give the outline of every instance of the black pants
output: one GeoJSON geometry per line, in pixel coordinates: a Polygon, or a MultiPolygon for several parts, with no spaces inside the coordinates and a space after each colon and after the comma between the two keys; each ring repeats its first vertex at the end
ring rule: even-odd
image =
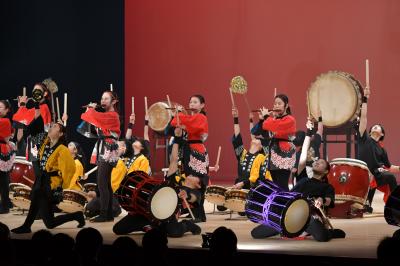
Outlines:
{"type": "Polygon", "coordinates": [[[112,208],[112,203],[113,193],[111,185],[111,174],[113,167],[110,163],[102,161],[99,161],[98,164],[97,177],[97,181],[99,193],[100,207],[100,215],[104,217],[111,218],[113,217],[112,208]]]}
{"type": "MultiPolygon", "coordinates": [[[[388,184],[391,192],[397,187],[397,183],[396,178],[393,173],[387,172],[383,172],[376,176],[375,179],[378,186],[378,187],[388,184]]],[[[372,205],[373,198],[375,194],[376,188],[370,188],[367,199],[368,199],[369,204],[372,205]]]]}
{"type": "Polygon", "coordinates": [[[286,191],[290,191],[289,190],[288,184],[290,175],[290,170],[280,169],[276,169],[278,170],[272,170],[270,171],[272,178],[273,182],[286,191]]]}
{"type": "MultiPolygon", "coordinates": [[[[324,226],[322,222],[315,218],[311,218],[309,225],[305,231],[310,234],[316,240],[320,242],[327,242],[333,238],[342,237],[345,235],[343,231],[339,229],[328,229],[324,226]],[[341,232],[338,234],[339,230],[341,232]]],[[[273,228],[265,225],[260,225],[256,227],[251,231],[252,237],[258,239],[270,237],[274,236],[280,233],[273,228]]]]}
{"type": "MultiPolygon", "coordinates": [[[[89,202],[88,202],[85,208],[85,213],[88,217],[92,217],[96,216],[100,214],[100,199],[97,197],[96,197],[89,202]]],[[[121,208],[118,202],[114,196],[112,199],[112,213],[113,217],[117,217],[121,212],[121,208]]]]}
{"type": "MultiPolygon", "coordinates": [[[[144,231],[144,227],[150,225],[155,226],[150,223],[152,222],[142,215],[138,214],[129,214],[123,218],[113,226],[113,232],[118,235],[123,235],[128,234],[133,232],[137,232],[144,231]]],[[[169,237],[182,237],[186,232],[190,231],[185,221],[178,222],[175,218],[171,220],[166,222],[162,222],[160,226],[159,224],[160,229],[165,230],[169,237]]]]}
{"type": "Polygon", "coordinates": [[[9,208],[11,204],[9,196],[9,180],[10,182],[9,176],[9,172],[6,172],[0,171],[0,189],[1,201],[0,210],[3,211],[8,211],[9,208]]]}
{"type": "Polygon", "coordinates": [[[52,197],[50,187],[44,187],[42,186],[38,188],[34,187],[31,193],[31,203],[28,214],[24,223],[23,226],[29,228],[31,227],[38,213],[43,221],[46,227],[50,229],[54,228],[64,223],[78,219],[77,213],[72,213],[61,215],[54,217],[52,197]]]}

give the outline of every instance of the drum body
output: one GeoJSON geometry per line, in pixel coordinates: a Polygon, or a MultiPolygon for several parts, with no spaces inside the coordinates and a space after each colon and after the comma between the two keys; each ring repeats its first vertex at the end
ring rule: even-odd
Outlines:
{"type": "Polygon", "coordinates": [[[115,193],[122,208],[131,213],[135,213],[143,215],[152,221],[163,221],[174,217],[178,210],[178,195],[175,189],[164,184],[162,180],[157,180],[149,177],[146,172],[138,171],[134,171],[127,175],[121,183],[119,188],[115,193]]]}
{"type": "Polygon", "coordinates": [[[225,194],[227,190],[227,188],[221,186],[213,185],[207,187],[205,195],[205,199],[211,203],[215,204],[216,205],[224,205],[225,201],[225,194]]]}
{"type": "Polygon", "coordinates": [[[257,187],[250,189],[245,207],[246,215],[251,221],[269,226],[280,232],[283,236],[290,237],[295,237],[301,234],[307,227],[310,219],[310,205],[308,201],[302,197],[302,194],[294,192],[285,192],[275,184],[267,180],[263,180],[257,187]]]}
{"type": "Polygon", "coordinates": [[[58,206],[63,212],[68,213],[72,213],[78,211],[83,211],[84,207],[87,202],[87,200],[86,193],[80,191],[74,190],[70,190],[66,189],[64,190],[63,191],[63,199],[58,205],[58,206]]]}
{"type": "Polygon", "coordinates": [[[25,185],[21,184],[18,185],[14,183],[15,184],[10,184],[10,194],[11,194],[10,198],[13,205],[23,210],[29,210],[31,202],[30,197],[31,192],[31,188],[25,185]]]}
{"type": "Polygon", "coordinates": [[[395,190],[392,191],[385,205],[384,212],[384,216],[387,223],[391,225],[400,226],[400,186],[397,186],[395,190]]]}
{"type": "Polygon", "coordinates": [[[318,109],[320,108],[324,117],[323,121],[323,125],[327,127],[339,127],[350,121],[352,121],[359,115],[363,93],[363,89],[359,81],[354,78],[351,74],[339,71],[329,71],[318,76],[308,89],[308,103],[311,114],[318,121],[318,109]]]}
{"type": "Polygon", "coordinates": [[[358,213],[363,213],[356,210],[362,210],[368,193],[370,180],[370,174],[367,166],[365,162],[359,160],[347,158],[337,158],[330,161],[331,168],[328,177],[329,182],[335,189],[335,208],[331,209],[329,212],[332,217],[343,218],[359,217],[358,213]]]}
{"type": "Polygon", "coordinates": [[[36,177],[33,168],[32,163],[26,160],[25,157],[17,156],[16,156],[13,167],[12,168],[10,174],[10,183],[18,183],[23,184],[29,187],[32,187],[36,177]]]}
{"type": "Polygon", "coordinates": [[[87,194],[89,191],[95,191],[97,187],[97,184],[95,183],[87,183],[85,184],[84,185],[84,190],[87,194]]]}
{"type": "Polygon", "coordinates": [[[245,210],[246,199],[248,194],[249,190],[241,189],[231,189],[226,191],[225,196],[225,202],[224,206],[229,209],[233,211],[240,212],[244,212],[245,210]]]}
{"type": "MultiPolygon", "coordinates": [[[[163,133],[171,119],[172,119],[172,115],[171,110],[165,109],[169,107],[168,103],[164,102],[156,102],[150,106],[148,110],[149,120],[149,127],[152,129],[157,132],[163,133]]],[[[182,106],[178,104],[173,102],[171,103],[173,107],[178,106],[182,106]]],[[[184,113],[187,111],[183,111],[184,113]]]]}

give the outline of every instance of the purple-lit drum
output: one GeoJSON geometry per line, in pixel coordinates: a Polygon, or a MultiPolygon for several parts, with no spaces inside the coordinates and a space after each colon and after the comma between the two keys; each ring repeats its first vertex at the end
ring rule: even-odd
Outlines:
{"type": "Polygon", "coordinates": [[[251,189],[248,196],[245,208],[246,215],[251,221],[269,226],[275,229],[281,233],[281,235],[288,237],[295,237],[299,235],[304,231],[308,224],[310,219],[310,206],[307,200],[303,198],[301,193],[291,192],[285,192],[279,187],[273,183],[267,180],[265,180],[256,187],[251,189]]]}

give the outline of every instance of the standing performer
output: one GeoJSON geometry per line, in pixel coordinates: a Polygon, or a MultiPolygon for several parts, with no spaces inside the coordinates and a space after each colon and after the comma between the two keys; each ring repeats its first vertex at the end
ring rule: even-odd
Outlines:
{"type": "MultiPolygon", "coordinates": [[[[51,229],[60,225],[66,222],[74,220],[78,222],[78,227],[83,227],[85,223],[84,217],[82,212],[78,212],[61,215],[54,217],[53,205],[59,203],[62,199],[62,188],[67,188],[75,171],[75,163],[68,149],[65,145],[65,136],[66,128],[60,123],[54,123],[49,130],[48,134],[40,132],[37,136],[39,146],[32,147],[31,152],[34,159],[32,162],[35,172],[36,178],[32,188],[31,196],[31,203],[28,214],[25,221],[21,227],[10,230],[16,234],[31,233],[31,227],[38,213],[40,213],[46,227],[51,229]]],[[[42,126],[38,125],[43,122],[40,117],[31,123],[39,130],[42,126]]],[[[40,110],[36,109],[37,113],[40,110]]]]}
{"type": "MultiPolygon", "coordinates": [[[[305,197],[314,199],[314,205],[316,208],[325,207],[329,208],[334,207],[335,192],[333,186],[328,183],[327,175],[328,175],[330,168],[330,163],[323,159],[319,159],[313,163],[312,170],[312,176],[304,179],[296,184],[292,191],[302,193],[305,197]]],[[[317,215],[315,213],[311,218],[308,226],[305,232],[313,236],[316,241],[325,242],[335,238],[345,238],[345,232],[339,229],[327,228],[326,222],[317,215]]],[[[307,134],[304,141],[299,162],[298,171],[301,172],[305,171],[308,150],[309,150],[311,138],[313,133],[312,130],[313,125],[311,121],[307,121],[307,134]]],[[[251,233],[253,238],[265,238],[280,234],[274,228],[261,224],[254,228],[251,233]]]]}
{"type": "Polygon", "coordinates": [[[194,210],[194,214],[199,221],[205,222],[206,220],[205,212],[203,207],[205,190],[209,180],[208,172],[209,164],[209,157],[204,143],[208,136],[208,121],[204,110],[205,104],[205,100],[203,96],[199,95],[194,95],[190,98],[189,107],[193,114],[187,115],[179,112],[172,120],[170,123],[173,128],[178,126],[184,129],[187,135],[186,139],[180,146],[183,156],[182,160],[183,166],[183,171],[186,176],[193,176],[199,178],[201,182],[202,192],[202,199],[198,209],[194,210]]]}
{"type": "Polygon", "coordinates": [[[4,214],[9,212],[10,205],[12,207],[9,197],[9,184],[10,180],[9,173],[13,166],[16,152],[15,150],[15,146],[10,140],[12,133],[11,120],[10,122],[11,107],[10,103],[6,100],[0,100],[0,193],[1,197],[0,214],[4,214]]]}
{"type": "Polygon", "coordinates": [[[285,94],[275,95],[274,106],[272,111],[265,108],[260,109],[265,120],[263,121],[262,128],[263,130],[268,132],[270,139],[266,154],[268,154],[267,166],[271,174],[273,181],[283,189],[288,190],[288,182],[290,175],[290,171],[295,166],[296,152],[294,144],[292,143],[296,130],[296,123],[295,119],[291,114],[288,97],[285,94]]]}
{"type": "MultiPolygon", "coordinates": [[[[393,191],[397,185],[396,178],[393,173],[397,173],[400,172],[399,166],[393,165],[390,162],[386,151],[383,147],[382,142],[385,136],[385,131],[382,125],[376,124],[371,127],[368,133],[366,132],[367,124],[367,101],[370,96],[370,91],[367,86],[364,90],[364,94],[358,131],[359,135],[358,143],[359,145],[359,150],[358,158],[366,163],[370,171],[373,176],[377,187],[381,187],[385,185],[389,186],[389,192],[393,191]]],[[[369,191],[365,208],[366,212],[372,213],[372,203],[376,188],[371,187],[369,191]]],[[[390,195],[386,192],[385,199],[390,195]]]]}
{"type": "Polygon", "coordinates": [[[35,129],[32,131],[40,132],[44,131],[47,132],[50,126],[52,119],[51,120],[50,103],[50,93],[48,89],[44,83],[38,83],[34,85],[32,93],[33,107],[28,100],[27,96],[22,96],[18,97],[18,104],[19,108],[13,117],[17,131],[17,137],[18,155],[26,155],[26,150],[28,155],[28,159],[30,159],[30,148],[38,144],[36,141],[35,136],[31,133],[30,126],[33,121],[40,115],[43,122],[37,124],[44,127],[38,131],[35,129]],[[39,112],[35,112],[38,108],[39,112]],[[26,145],[24,143],[26,140],[26,145]]]}
{"type": "Polygon", "coordinates": [[[113,194],[111,184],[111,174],[113,167],[115,167],[119,158],[117,150],[118,149],[117,140],[120,135],[120,124],[117,106],[118,106],[118,100],[116,94],[111,91],[105,91],[102,96],[101,101],[101,110],[97,110],[97,104],[93,103],[89,104],[86,112],[81,115],[81,119],[94,126],[97,128],[98,140],[92,154],[91,163],[93,164],[97,163],[98,168],[97,173],[97,182],[100,195],[100,207],[101,205],[100,215],[94,217],[89,221],[94,222],[102,222],[113,221],[112,208],[112,200],[113,194]]]}

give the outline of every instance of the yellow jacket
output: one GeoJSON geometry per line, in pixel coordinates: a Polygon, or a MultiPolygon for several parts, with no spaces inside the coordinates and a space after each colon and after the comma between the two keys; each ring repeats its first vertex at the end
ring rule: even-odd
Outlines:
{"type": "MultiPolygon", "coordinates": [[[[74,160],[66,146],[61,143],[53,152],[48,159],[45,167],[45,171],[49,172],[53,172],[57,171],[59,173],[55,176],[51,176],[50,185],[52,190],[60,186],[64,189],[66,189],[70,186],[71,180],[74,175],[76,169],[74,160]]],[[[46,138],[39,151],[39,158],[42,159],[45,147],[49,141],[49,138],[46,138]]]]}
{"type": "Polygon", "coordinates": [[[74,174],[72,178],[69,186],[68,189],[73,190],[81,191],[83,190],[81,185],[78,182],[79,178],[84,176],[84,171],[82,163],[77,159],[75,159],[75,165],[76,169],[74,174]]]}

